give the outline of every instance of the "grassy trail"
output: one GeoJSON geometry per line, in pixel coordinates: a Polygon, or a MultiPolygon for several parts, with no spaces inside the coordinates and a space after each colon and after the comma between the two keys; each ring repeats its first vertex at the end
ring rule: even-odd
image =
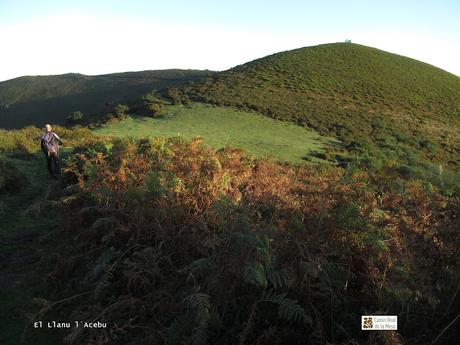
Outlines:
{"type": "Polygon", "coordinates": [[[13,162],[27,177],[29,184],[18,193],[0,196],[1,207],[0,228],[0,345],[10,345],[27,344],[45,344],[49,345],[60,344],[57,334],[46,332],[33,332],[30,316],[37,312],[39,307],[33,303],[33,298],[45,296],[45,291],[43,278],[44,274],[41,259],[50,249],[50,238],[56,230],[60,218],[55,214],[51,216],[44,214],[39,208],[40,202],[44,200],[49,189],[56,182],[48,176],[45,161],[40,153],[29,160],[14,159],[13,162]],[[23,334],[27,326],[27,331],[23,339],[23,334]]]}

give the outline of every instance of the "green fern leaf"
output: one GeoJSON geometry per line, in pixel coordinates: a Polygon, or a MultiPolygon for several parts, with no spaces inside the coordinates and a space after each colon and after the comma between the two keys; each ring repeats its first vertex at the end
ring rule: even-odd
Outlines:
{"type": "Polygon", "coordinates": [[[278,294],[274,290],[270,289],[263,294],[261,301],[273,303],[278,305],[278,314],[280,318],[288,321],[299,322],[305,322],[311,324],[311,318],[306,314],[304,309],[300,306],[296,300],[286,297],[286,293],[282,293],[278,294]]]}
{"type": "Polygon", "coordinates": [[[204,293],[194,293],[189,296],[185,299],[188,304],[189,308],[194,309],[200,310],[205,310],[209,311],[211,308],[211,299],[209,295],[204,293]]]}
{"type": "Polygon", "coordinates": [[[275,290],[277,290],[284,287],[287,287],[288,283],[288,276],[286,271],[284,270],[276,271],[272,269],[269,269],[267,275],[268,282],[272,285],[275,290]]]}
{"type": "Polygon", "coordinates": [[[268,283],[267,279],[263,265],[259,262],[254,262],[250,263],[247,263],[243,269],[243,277],[247,282],[256,286],[265,288],[266,287],[268,283]]]}
{"type": "Polygon", "coordinates": [[[103,275],[97,284],[94,293],[95,298],[99,298],[106,290],[111,284],[113,277],[113,268],[111,265],[110,267],[106,269],[103,275]]]}

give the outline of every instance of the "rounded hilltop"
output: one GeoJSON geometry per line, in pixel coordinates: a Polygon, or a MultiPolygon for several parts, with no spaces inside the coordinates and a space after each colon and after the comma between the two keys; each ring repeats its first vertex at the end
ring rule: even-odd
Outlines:
{"type": "Polygon", "coordinates": [[[456,148],[460,146],[459,134],[455,129],[460,127],[460,78],[436,67],[413,59],[354,43],[332,43],[281,52],[246,63],[208,78],[185,89],[190,98],[214,104],[252,109],[273,117],[290,121],[313,128],[323,134],[333,135],[350,146],[366,140],[368,146],[385,146],[401,143],[417,150],[431,147],[423,154],[433,156],[435,147],[438,158],[447,161],[455,160],[456,148]],[[428,139],[430,143],[424,146],[423,141],[428,139]]]}

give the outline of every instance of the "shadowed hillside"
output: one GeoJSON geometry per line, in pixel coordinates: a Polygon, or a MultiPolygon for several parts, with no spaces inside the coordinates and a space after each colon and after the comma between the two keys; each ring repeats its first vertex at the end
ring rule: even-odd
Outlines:
{"type": "Polygon", "coordinates": [[[119,73],[95,76],[88,76],[74,73],[52,76],[27,76],[0,82],[0,128],[17,128],[31,124],[40,125],[44,122],[64,123],[67,115],[75,111],[92,114],[105,111],[116,103],[134,98],[150,90],[182,85],[186,82],[199,79],[212,73],[208,71],[184,70],[161,70],[157,71],[148,71],[119,73]]]}
{"type": "Polygon", "coordinates": [[[194,100],[216,104],[252,109],[272,117],[292,121],[315,129],[323,134],[334,135],[348,145],[349,151],[360,153],[367,152],[375,160],[389,156],[403,160],[412,159],[411,155],[421,155],[423,159],[448,162],[453,167],[459,167],[460,139],[458,132],[460,124],[460,78],[430,65],[408,58],[361,45],[346,43],[337,43],[304,48],[279,53],[247,63],[216,75],[185,89],[187,96],[194,100]]]}

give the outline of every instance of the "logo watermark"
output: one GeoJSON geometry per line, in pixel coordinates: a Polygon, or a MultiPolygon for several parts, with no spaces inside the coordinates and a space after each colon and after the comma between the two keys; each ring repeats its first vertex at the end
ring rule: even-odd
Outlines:
{"type": "Polygon", "coordinates": [[[394,331],[397,330],[397,315],[365,315],[361,317],[361,330],[390,330],[394,331]]]}

